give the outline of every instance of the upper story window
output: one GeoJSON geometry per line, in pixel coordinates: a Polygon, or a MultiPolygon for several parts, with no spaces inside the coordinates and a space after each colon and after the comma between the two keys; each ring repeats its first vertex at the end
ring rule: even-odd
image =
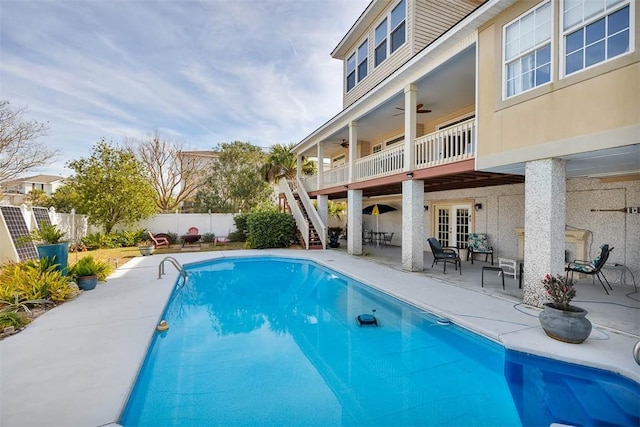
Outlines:
{"type": "Polygon", "coordinates": [[[387,19],[385,18],[379,25],[375,30],[375,57],[374,66],[378,66],[380,64],[386,59],[387,55],[387,19]]]}
{"type": "Polygon", "coordinates": [[[368,40],[365,40],[359,47],[357,53],[358,66],[357,71],[357,78],[358,82],[365,78],[368,72],[368,40]]]}
{"type": "Polygon", "coordinates": [[[564,76],[568,75],[623,54],[630,51],[631,35],[630,0],[565,0],[562,4],[562,28],[564,55],[564,76]]]}
{"type": "Polygon", "coordinates": [[[351,90],[355,86],[356,82],[356,55],[354,52],[347,60],[346,71],[347,77],[346,81],[347,87],[347,92],[351,90]]]}
{"type": "Polygon", "coordinates": [[[406,42],[406,4],[405,0],[401,0],[391,11],[390,15],[384,18],[380,24],[375,29],[374,37],[375,41],[374,60],[374,66],[380,65],[386,58],[397,50],[401,46],[406,42]]]}
{"type": "Polygon", "coordinates": [[[390,52],[392,53],[405,43],[406,37],[406,11],[405,0],[401,0],[391,13],[391,41],[390,52]]]}
{"type": "Polygon", "coordinates": [[[348,57],[346,67],[346,74],[347,92],[351,90],[359,82],[367,76],[368,70],[368,40],[366,40],[358,47],[357,51],[348,57]]]}
{"type": "Polygon", "coordinates": [[[529,11],[504,27],[504,89],[505,97],[513,96],[549,82],[551,78],[551,40],[552,30],[551,21],[552,11],[550,2],[546,2],[541,5],[529,11]]]}

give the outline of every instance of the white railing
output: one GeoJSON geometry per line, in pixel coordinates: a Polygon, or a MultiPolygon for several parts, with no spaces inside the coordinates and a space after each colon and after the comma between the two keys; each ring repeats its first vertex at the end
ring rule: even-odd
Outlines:
{"type": "Polygon", "coordinates": [[[322,243],[323,249],[326,249],[327,231],[326,225],[322,221],[316,209],[313,205],[307,193],[304,189],[301,182],[298,182],[298,189],[297,193],[307,213],[309,218],[315,229],[322,243]]]}
{"type": "Polygon", "coordinates": [[[318,187],[317,183],[318,179],[317,175],[307,175],[299,179],[303,187],[307,191],[314,191],[318,189],[318,187]]]}
{"type": "Polygon", "coordinates": [[[281,178],[279,182],[279,189],[280,193],[284,194],[290,208],[292,215],[301,234],[303,239],[305,248],[309,250],[309,225],[298,205],[289,184],[285,178],[281,178]]]}
{"type": "Polygon", "coordinates": [[[391,175],[402,171],[404,167],[404,145],[398,144],[400,146],[388,148],[380,152],[355,160],[355,180],[362,180],[391,175]]]}
{"type": "Polygon", "coordinates": [[[348,163],[331,169],[323,172],[323,188],[335,186],[348,183],[348,163]]]}
{"type": "Polygon", "coordinates": [[[415,169],[420,169],[449,163],[474,157],[475,151],[476,122],[475,118],[469,120],[439,131],[417,138],[414,145],[416,162],[415,169]]]}

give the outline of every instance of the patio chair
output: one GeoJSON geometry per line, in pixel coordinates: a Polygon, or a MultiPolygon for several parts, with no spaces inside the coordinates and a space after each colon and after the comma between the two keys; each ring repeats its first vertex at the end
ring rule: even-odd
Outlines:
{"type": "Polygon", "coordinates": [[[607,261],[611,251],[615,248],[611,247],[610,249],[608,244],[604,244],[600,247],[601,251],[600,254],[593,261],[583,260],[575,260],[569,263],[565,268],[567,281],[569,278],[569,272],[571,272],[571,280],[573,280],[573,273],[576,272],[597,277],[608,296],[609,292],[604,283],[605,281],[611,290],[613,289],[601,270],[607,261]]]}
{"type": "Polygon", "coordinates": [[[218,244],[224,245],[230,242],[229,235],[231,234],[231,230],[228,230],[228,232],[226,236],[215,236],[214,241],[214,246],[216,246],[218,244]]]}
{"type": "Polygon", "coordinates": [[[475,254],[485,254],[485,262],[489,261],[488,260],[488,256],[491,255],[491,265],[494,265],[494,260],[493,255],[494,251],[493,247],[488,244],[488,240],[487,233],[468,233],[468,244],[467,261],[471,260],[472,265],[473,263],[475,254]]]}
{"type": "Polygon", "coordinates": [[[383,236],[382,241],[382,245],[385,247],[387,247],[391,245],[392,238],[394,234],[393,232],[389,233],[385,233],[383,236]]]}
{"type": "Polygon", "coordinates": [[[150,240],[153,242],[154,248],[164,247],[162,246],[170,247],[170,243],[168,239],[166,237],[158,235],[159,236],[155,236],[150,232],[152,231],[148,231],[148,236],[149,234],[150,240]]]}
{"type": "Polygon", "coordinates": [[[367,244],[371,244],[372,245],[374,243],[373,238],[373,230],[369,229],[364,229],[363,231],[362,238],[362,242],[363,246],[367,244]]]}
{"type": "Polygon", "coordinates": [[[182,236],[182,247],[184,248],[185,245],[192,245],[197,243],[201,248],[201,236],[197,227],[190,227],[187,232],[187,234],[182,236]]]}
{"type": "Polygon", "coordinates": [[[453,263],[456,269],[458,270],[461,276],[461,260],[459,256],[458,249],[454,247],[442,247],[439,241],[436,238],[432,237],[427,239],[432,252],[434,260],[433,259],[432,267],[439,262],[442,261],[444,262],[444,274],[446,274],[446,263],[453,263]]]}

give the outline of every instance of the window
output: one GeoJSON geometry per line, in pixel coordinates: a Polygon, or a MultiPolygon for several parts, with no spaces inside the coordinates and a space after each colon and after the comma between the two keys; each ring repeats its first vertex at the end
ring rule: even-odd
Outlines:
{"type": "Polygon", "coordinates": [[[551,36],[552,32],[551,23],[552,8],[550,2],[546,2],[523,15],[505,27],[504,32],[504,73],[505,97],[513,96],[549,82],[551,78],[551,36]]]}
{"type": "Polygon", "coordinates": [[[375,50],[375,58],[374,65],[377,66],[385,60],[387,56],[387,19],[384,19],[380,25],[375,29],[375,41],[376,45],[375,50]]]}
{"type": "Polygon", "coordinates": [[[562,5],[564,61],[564,75],[568,75],[626,53],[630,51],[630,0],[565,0],[562,5]]]}
{"type": "Polygon", "coordinates": [[[342,155],[336,157],[332,159],[332,166],[333,168],[341,166],[345,164],[346,164],[346,157],[343,153],[342,155]]]}
{"type": "Polygon", "coordinates": [[[406,25],[405,21],[406,13],[405,0],[403,0],[391,11],[391,53],[395,52],[401,45],[403,45],[406,39],[406,30],[405,32],[406,25]]]}
{"type": "Polygon", "coordinates": [[[347,78],[346,85],[347,83],[347,92],[351,90],[355,86],[356,82],[355,61],[356,63],[355,53],[348,58],[347,62],[347,66],[346,70],[347,78]]]}
{"type": "Polygon", "coordinates": [[[378,152],[382,151],[382,144],[377,144],[372,147],[372,154],[378,153],[378,152]]]}
{"type": "Polygon", "coordinates": [[[389,55],[393,53],[406,42],[406,5],[405,0],[401,0],[392,10],[389,16],[385,17],[380,24],[376,27],[374,36],[375,40],[374,59],[374,67],[380,65],[389,55]],[[386,40],[390,40],[389,44],[386,40]]]}
{"type": "Polygon", "coordinates": [[[360,46],[357,51],[358,61],[357,77],[358,83],[367,76],[368,68],[368,40],[365,40],[360,46]]]}

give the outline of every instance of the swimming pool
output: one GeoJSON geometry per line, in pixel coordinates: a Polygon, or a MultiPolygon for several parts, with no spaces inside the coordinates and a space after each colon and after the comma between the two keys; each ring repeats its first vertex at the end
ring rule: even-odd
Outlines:
{"type": "MultiPolygon", "coordinates": [[[[534,420],[544,423],[582,421],[566,393],[573,383],[560,373],[568,369],[600,404],[608,408],[585,419],[625,424],[639,421],[632,402],[640,396],[635,383],[601,370],[571,371],[576,365],[560,364],[507,351],[501,346],[454,325],[439,325],[436,317],[380,293],[349,278],[309,261],[271,257],[231,258],[189,266],[189,279],[171,295],[164,316],[171,328],[155,336],[120,422],[124,425],[390,425],[460,424],[471,425],[522,425],[534,420]],[[380,326],[357,326],[356,317],[363,313],[372,314],[374,310],[380,326]],[[589,380],[592,371],[605,376],[605,391],[596,393],[589,380]],[[555,410],[556,397],[545,390],[562,392],[561,406],[571,408],[569,412],[555,410]],[[544,374],[550,370],[560,386],[549,387],[544,374]],[[615,419],[601,417],[612,412],[623,414],[615,419]],[[542,399],[545,406],[535,408],[542,399]]],[[[577,399],[589,407],[589,400],[577,399]]]]}

